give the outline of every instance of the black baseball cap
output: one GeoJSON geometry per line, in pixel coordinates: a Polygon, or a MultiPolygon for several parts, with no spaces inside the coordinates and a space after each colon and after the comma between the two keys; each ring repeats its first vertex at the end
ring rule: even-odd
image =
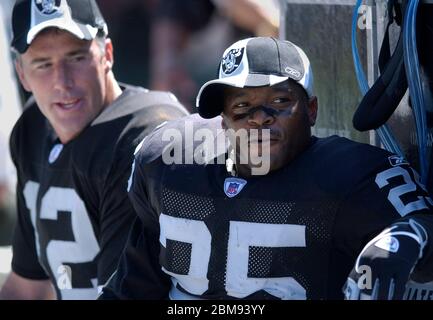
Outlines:
{"type": "Polygon", "coordinates": [[[20,53],[25,53],[31,43],[38,33],[44,29],[50,27],[54,27],[68,31],[80,39],[91,40],[95,38],[99,30],[103,31],[106,35],[108,33],[107,26],[95,0],[17,0],[13,9],[12,19],[13,37],[11,46],[20,53]]]}
{"type": "Polygon", "coordinates": [[[217,79],[206,82],[199,91],[196,101],[196,106],[200,115],[204,118],[212,118],[220,115],[223,110],[223,87],[228,86],[241,88],[252,87],[271,86],[290,79],[294,80],[302,86],[310,98],[313,94],[313,76],[309,60],[304,51],[290,41],[276,39],[269,37],[256,37],[241,40],[233,44],[225,50],[219,66],[219,74],[217,79]]]}

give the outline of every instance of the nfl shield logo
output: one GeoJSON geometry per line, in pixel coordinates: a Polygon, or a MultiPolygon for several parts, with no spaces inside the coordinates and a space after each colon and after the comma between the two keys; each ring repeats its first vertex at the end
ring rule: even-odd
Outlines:
{"type": "Polygon", "coordinates": [[[226,178],[224,185],[224,190],[226,195],[230,198],[232,198],[239,194],[245,185],[246,185],[247,181],[242,179],[236,178],[226,178]]]}
{"type": "Polygon", "coordinates": [[[237,194],[240,184],[233,182],[231,183],[230,183],[228,187],[226,192],[228,196],[232,195],[232,196],[237,194]]]}

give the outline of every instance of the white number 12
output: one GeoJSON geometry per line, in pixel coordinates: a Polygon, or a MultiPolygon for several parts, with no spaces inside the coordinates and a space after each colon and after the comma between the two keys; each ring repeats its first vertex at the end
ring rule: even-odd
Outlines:
{"type": "MultiPolygon", "coordinates": [[[[57,277],[57,284],[59,288],[63,299],[95,299],[97,294],[97,279],[89,279],[94,288],[71,288],[71,279],[65,279],[63,271],[65,263],[84,263],[93,261],[100,249],[84,204],[74,190],[70,188],[50,187],[43,197],[41,203],[40,216],[37,218],[37,197],[40,185],[32,180],[26,183],[23,192],[27,208],[30,209],[31,219],[35,232],[35,237],[37,254],[40,255],[40,246],[38,228],[38,219],[52,220],[57,221],[59,211],[71,212],[71,219],[72,229],[75,241],[67,241],[51,239],[48,243],[46,249],[47,259],[53,275],[57,277]]],[[[74,276],[70,273],[69,277],[74,276]]]]}

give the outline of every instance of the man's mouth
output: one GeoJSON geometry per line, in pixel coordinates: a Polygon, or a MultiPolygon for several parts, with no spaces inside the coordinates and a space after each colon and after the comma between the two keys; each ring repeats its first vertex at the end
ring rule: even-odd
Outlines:
{"type": "Polygon", "coordinates": [[[279,141],[279,139],[275,137],[272,137],[268,138],[250,138],[249,142],[252,143],[275,143],[279,141]]]}
{"type": "Polygon", "coordinates": [[[65,100],[58,102],[55,103],[56,106],[59,107],[64,110],[70,110],[75,108],[79,106],[81,101],[81,99],[67,99],[69,100],[65,100]]]}

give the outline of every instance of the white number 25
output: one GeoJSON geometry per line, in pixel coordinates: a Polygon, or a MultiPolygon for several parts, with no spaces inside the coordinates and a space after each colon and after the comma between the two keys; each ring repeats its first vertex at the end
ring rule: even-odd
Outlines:
{"type": "MultiPolygon", "coordinates": [[[[305,226],[301,225],[256,223],[237,221],[230,221],[227,258],[225,289],[228,295],[238,298],[243,298],[259,290],[263,290],[281,299],[295,299],[302,300],[306,299],[306,291],[293,277],[265,278],[248,278],[249,251],[252,246],[273,248],[292,247],[306,247],[306,234],[305,226]]],[[[207,291],[209,282],[207,276],[211,252],[211,235],[204,221],[199,221],[169,216],[161,213],[159,222],[161,227],[160,242],[165,248],[168,239],[192,244],[189,271],[187,275],[176,274],[165,269],[163,270],[172,276],[184,289],[193,294],[200,295],[207,291]]]]}

